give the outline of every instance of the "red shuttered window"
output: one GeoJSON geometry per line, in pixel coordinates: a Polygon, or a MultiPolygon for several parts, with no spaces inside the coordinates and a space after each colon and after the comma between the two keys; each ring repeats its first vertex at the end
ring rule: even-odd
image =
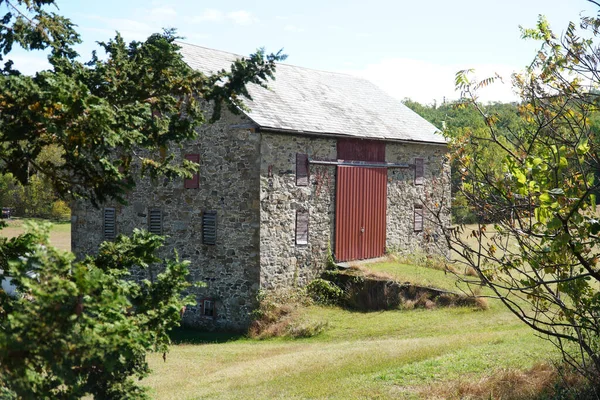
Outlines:
{"type": "Polygon", "coordinates": [[[415,185],[423,185],[424,181],[424,162],[423,158],[415,158],[415,185]]]}
{"type": "MultiPolygon", "coordinates": [[[[197,171],[193,176],[193,177],[189,179],[185,179],[184,184],[184,188],[188,189],[199,188],[199,174],[197,171]]],[[[199,154],[186,154],[184,159],[197,163],[199,163],[199,154]]]]}
{"type": "Polygon", "coordinates": [[[308,154],[296,153],[296,186],[307,186],[309,182],[308,154]]]}

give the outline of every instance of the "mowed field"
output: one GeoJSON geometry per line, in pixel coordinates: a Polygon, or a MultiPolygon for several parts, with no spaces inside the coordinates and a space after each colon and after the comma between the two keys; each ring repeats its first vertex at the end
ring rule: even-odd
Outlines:
{"type": "MultiPolygon", "coordinates": [[[[489,308],[483,311],[467,307],[357,312],[330,306],[310,306],[299,309],[297,319],[300,324],[326,324],[323,332],[313,337],[301,339],[277,338],[258,340],[242,335],[179,331],[174,336],[175,343],[164,361],[161,354],[150,354],[149,359],[152,372],[143,382],[149,389],[152,398],[161,399],[413,399],[479,398],[484,399],[534,399],[554,383],[547,378],[552,372],[547,363],[558,360],[559,355],[550,343],[535,335],[497,301],[489,298],[489,308]]],[[[456,288],[456,276],[442,271],[388,260],[368,268],[391,275],[401,280],[449,289],[456,288]]],[[[70,225],[54,225],[50,239],[53,244],[66,250],[70,248],[70,225]]],[[[0,232],[1,236],[14,236],[23,228],[15,221],[0,232]]]]}
{"type": "MultiPolygon", "coordinates": [[[[53,223],[52,228],[51,226],[49,240],[52,245],[60,249],[67,251],[71,250],[71,223],[53,223]]],[[[24,225],[25,221],[21,219],[12,219],[4,221],[8,223],[8,227],[4,228],[0,230],[0,236],[11,238],[24,232],[24,225]]]]}

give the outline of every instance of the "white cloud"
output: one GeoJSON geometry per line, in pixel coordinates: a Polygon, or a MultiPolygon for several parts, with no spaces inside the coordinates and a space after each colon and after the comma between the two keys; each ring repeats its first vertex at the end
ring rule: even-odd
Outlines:
{"type": "Polygon", "coordinates": [[[243,10],[239,10],[239,11],[230,12],[227,14],[227,18],[240,25],[248,25],[253,23],[257,21],[257,18],[254,17],[252,13],[243,10]]]}
{"type": "Polygon", "coordinates": [[[187,19],[192,23],[207,22],[216,22],[231,21],[237,24],[242,25],[248,25],[258,21],[258,19],[251,13],[247,11],[243,10],[234,11],[226,13],[222,11],[215,9],[206,9],[200,14],[195,16],[187,19]]]}
{"type": "Polygon", "coordinates": [[[158,6],[149,10],[148,13],[150,19],[155,20],[173,19],[178,15],[175,9],[169,6],[158,6]]]}
{"type": "Polygon", "coordinates": [[[223,20],[224,18],[224,14],[220,10],[214,9],[206,9],[199,15],[195,16],[191,18],[192,22],[201,22],[206,21],[219,22],[223,20]]]}
{"type": "Polygon", "coordinates": [[[14,61],[13,69],[15,69],[26,75],[33,75],[37,72],[44,70],[51,69],[51,66],[47,59],[47,53],[37,51],[36,52],[17,54],[9,54],[0,64],[0,66],[4,67],[4,63],[9,60],[14,61]]]}
{"type": "Polygon", "coordinates": [[[128,41],[133,40],[137,40],[141,41],[146,39],[150,34],[161,31],[161,27],[156,25],[138,21],[132,19],[116,18],[107,18],[96,16],[88,16],[89,19],[95,20],[103,23],[105,27],[101,28],[82,26],[82,30],[101,33],[106,36],[106,40],[110,37],[114,37],[115,31],[120,32],[124,39],[128,41]]]}
{"type": "Polygon", "coordinates": [[[475,79],[482,79],[499,74],[504,82],[499,81],[479,91],[479,99],[484,102],[493,101],[511,102],[519,99],[511,90],[511,74],[516,70],[509,65],[492,65],[488,64],[476,65],[444,65],[411,59],[393,58],[382,60],[376,63],[370,64],[360,70],[347,70],[343,72],[362,77],[371,81],[393,96],[399,99],[409,98],[424,104],[430,104],[435,101],[439,103],[444,99],[449,100],[459,99],[460,93],[455,91],[454,82],[456,71],[471,68],[475,69],[475,79]]]}

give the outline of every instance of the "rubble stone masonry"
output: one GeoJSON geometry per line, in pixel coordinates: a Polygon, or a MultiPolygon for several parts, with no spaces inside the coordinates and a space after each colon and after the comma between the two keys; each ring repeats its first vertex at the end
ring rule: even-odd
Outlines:
{"type": "MultiPolygon", "coordinates": [[[[249,323],[259,290],[305,285],[324,269],[329,251],[334,248],[336,172],[336,165],[309,164],[308,186],[297,186],[296,181],[296,153],[307,154],[310,159],[335,160],[337,139],[278,133],[261,132],[250,128],[251,122],[246,117],[225,113],[217,123],[202,127],[198,141],[171,150],[180,160],[188,154],[199,154],[199,187],[186,189],[183,180],[142,180],[128,196],[128,205],[106,204],[102,207],[115,207],[117,234],[130,234],[134,228],[148,229],[149,211],[158,208],[162,214],[162,232],[169,237],[160,256],[171,257],[176,249],[181,259],[190,261],[191,281],[205,283],[204,287],[191,288],[198,305],[186,309],[184,323],[191,326],[226,329],[244,329],[249,323]],[[216,241],[214,245],[202,244],[202,215],[207,211],[216,213],[216,241]],[[298,210],[308,212],[308,244],[296,244],[296,215],[298,210]],[[215,307],[215,316],[203,316],[203,300],[211,300],[215,307]]],[[[445,146],[416,144],[386,143],[386,162],[413,164],[416,157],[424,158],[424,185],[415,185],[414,168],[388,168],[387,211],[387,249],[397,251],[420,251],[447,254],[442,236],[431,220],[434,215],[426,210],[450,204],[449,168],[444,162],[445,146]],[[425,203],[424,231],[414,232],[414,205],[425,203]]],[[[72,249],[79,256],[95,253],[103,239],[103,208],[96,209],[83,202],[73,204],[72,231],[72,249]]],[[[160,266],[155,266],[148,271],[135,271],[135,279],[152,278],[160,271],[160,266]]],[[[443,220],[449,222],[449,208],[442,213],[443,220]]]]}

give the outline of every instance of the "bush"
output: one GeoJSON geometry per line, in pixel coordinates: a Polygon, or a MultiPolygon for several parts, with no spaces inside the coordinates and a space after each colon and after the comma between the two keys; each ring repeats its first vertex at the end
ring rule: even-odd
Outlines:
{"type": "Polygon", "coordinates": [[[50,215],[53,220],[60,221],[66,221],[70,219],[71,211],[68,205],[65,201],[61,200],[57,200],[52,204],[51,215],[50,215]]]}
{"type": "Polygon", "coordinates": [[[306,293],[317,303],[329,305],[339,304],[343,298],[344,294],[343,290],[333,282],[319,278],[310,282],[306,287],[306,293]]]}

